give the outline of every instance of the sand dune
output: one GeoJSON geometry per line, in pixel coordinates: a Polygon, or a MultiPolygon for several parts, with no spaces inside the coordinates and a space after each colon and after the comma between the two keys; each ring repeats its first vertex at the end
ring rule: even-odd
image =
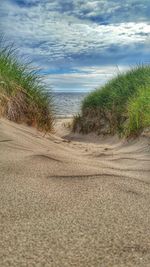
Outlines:
{"type": "Polygon", "coordinates": [[[0,250],[0,266],[22,267],[26,266],[67,267],[73,266],[78,267],[123,267],[134,266],[146,267],[150,266],[150,176],[150,139],[142,136],[137,140],[129,141],[121,141],[116,137],[102,138],[91,135],[85,136],[70,134],[64,125],[67,121],[57,120],[55,135],[44,136],[34,129],[1,119],[0,124],[0,250]]]}

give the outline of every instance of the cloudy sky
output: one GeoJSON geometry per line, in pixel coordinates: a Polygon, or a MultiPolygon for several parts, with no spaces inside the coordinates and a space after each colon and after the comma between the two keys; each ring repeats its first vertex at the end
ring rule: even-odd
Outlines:
{"type": "Polygon", "coordinates": [[[0,30],[12,41],[19,47],[20,54],[27,57],[32,60],[34,65],[39,66],[45,76],[46,82],[53,87],[54,91],[89,91],[102,84],[118,72],[140,63],[145,63],[150,62],[150,0],[52,0],[0,0],[0,30]]]}

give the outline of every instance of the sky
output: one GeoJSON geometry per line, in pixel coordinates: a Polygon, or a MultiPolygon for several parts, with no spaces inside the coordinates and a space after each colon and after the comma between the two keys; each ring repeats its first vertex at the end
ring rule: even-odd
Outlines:
{"type": "Polygon", "coordinates": [[[136,65],[150,62],[150,0],[52,0],[0,0],[0,32],[6,35],[7,39],[15,43],[21,56],[25,57],[32,61],[33,65],[39,68],[41,73],[45,76],[45,81],[49,87],[52,87],[54,91],[75,92],[73,91],[87,92],[102,85],[120,71],[124,71],[136,65]]]}

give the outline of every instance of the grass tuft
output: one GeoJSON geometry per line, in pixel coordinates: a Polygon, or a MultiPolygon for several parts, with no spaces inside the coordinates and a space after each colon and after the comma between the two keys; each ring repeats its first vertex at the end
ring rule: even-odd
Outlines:
{"type": "Polygon", "coordinates": [[[128,119],[125,125],[125,132],[126,136],[136,135],[142,132],[144,128],[148,128],[150,125],[150,87],[146,87],[148,88],[140,88],[136,96],[130,99],[128,103],[128,119]]]}
{"type": "Polygon", "coordinates": [[[3,116],[12,121],[20,123],[25,123],[29,125],[34,126],[43,131],[48,132],[52,131],[54,119],[53,118],[53,101],[51,93],[42,82],[41,78],[37,71],[32,68],[30,64],[26,63],[22,64],[19,59],[17,55],[16,49],[11,45],[6,45],[2,40],[0,43],[0,115],[3,116]]]}
{"type": "Polygon", "coordinates": [[[117,133],[122,134],[127,134],[136,133],[145,127],[149,126],[150,117],[149,110],[149,106],[150,100],[148,96],[149,95],[150,81],[150,65],[141,65],[126,72],[119,75],[108,82],[102,87],[96,90],[91,93],[83,100],[82,105],[82,110],[80,115],[74,118],[73,127],[73,131],[79,131],[83,133],[88,133],[94,131],[100,134],[113,134],[117,133]],[[144,95],[145,95],[147,99],[146,101],[144,95]],[[136,115],[138,118],[135,119],[136,115]]]}

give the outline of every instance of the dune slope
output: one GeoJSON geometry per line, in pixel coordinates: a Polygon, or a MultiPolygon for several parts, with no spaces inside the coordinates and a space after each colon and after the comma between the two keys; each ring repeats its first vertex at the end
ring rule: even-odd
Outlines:
{"type": "Polygon", "coordinates": [[[0,124],[0,266],[22,267],[27,266],[86,267],[96,266],[111,267],[115,266],[119,267],[136,266],[146,267],[150,266],[150,229],[149,225],[150,219],[150,147],[149,140],[144,137],[131,143],[123,143],[116,140],[101,140],[95,142],[91,139],[83,141],[79,136],[64,139],[52,135],[44,137],[34,129],[1,119],[0,124]]]}

